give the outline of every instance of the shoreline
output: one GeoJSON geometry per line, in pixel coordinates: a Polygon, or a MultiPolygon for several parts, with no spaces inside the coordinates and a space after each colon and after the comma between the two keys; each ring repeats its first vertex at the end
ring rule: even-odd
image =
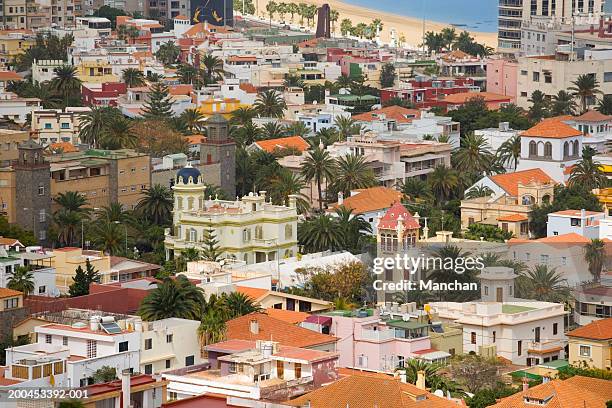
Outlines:
{"type": "MultiPolygon", "coordinates": [[[[335,25],[335,34],[340,34],[340,22],[346,18],[350,19],[354,25],[362,22],[368,24],[375,18],[379,18],[383,23],[383,29],[380,36],[383,42],[390,42],[390,30],[394,27],[397,32],[398,36],[404,35],[406,39],[406,44],[416,48],[422,43],[423,27],[423,20],[418,18],[400,15],[396,15],[388,12],[384,12],[346,3],[340,0],[301,0],[301,2],[320,6],[326,3],[334,10],[339,11],[339,18],[335,25]]],[[[482,43],[495,49],[497,48],[497,33],[477,32],[465,29],[474,37],[476,42],[482,43]]],[[[458,33],[464,31],[463,27],[456,27],[448,23],[425,20],[425,31],[439,31],[446,27],[454,27],[458,33]]],[[[268,0],[255,0],[255,3],[258,7],[258,15],[268,17],[265,10],[268,0]]],[[[299,21],[299,17],[296,14],[294,21],[299,21]]],[[[288,13],[285,19],[290,20],[288,13]]],[[[288,4],[292,0],[285,0],[288,4]]]]}

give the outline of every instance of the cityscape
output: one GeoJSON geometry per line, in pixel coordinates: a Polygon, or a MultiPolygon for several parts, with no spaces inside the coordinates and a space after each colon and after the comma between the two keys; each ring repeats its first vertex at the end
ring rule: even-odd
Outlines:
{"type": "Polygon", "coordinates": [[[0,408],[29,408],[612,408],[612,4],[603,0],[417,0],[368,2],[359,0],[0,0],[0,408]]]}

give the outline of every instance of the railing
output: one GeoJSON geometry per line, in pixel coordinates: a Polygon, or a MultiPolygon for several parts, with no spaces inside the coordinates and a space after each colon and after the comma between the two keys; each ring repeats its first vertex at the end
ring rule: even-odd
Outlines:
{"type": "Polygon", "coordinates": [[[49,377],[53,374],[54,375],[63,374],[65,371],[64,361],[55,361],[57,362],[52,362],[35,365],[13,364],[11,366],[11,377],[27,380],[49,377]]]}
{"type": "Polygon", "coordinates": [[[564,346],[560,340],[547,340],[549,341],[544,341],[536,342],[534,341],[528,342],[527,347],[528,345],[528,350],[531,350],[541,352],[541,351],[564,346]]]}
{"type": "Polygon", "coordinates": [[[393,329],[389,330],[389,329],[385,330],[381,330],[361,329],[361,339],[363,340],[384,341],[396,338],[395,337],[395,332],[393,329]]]}

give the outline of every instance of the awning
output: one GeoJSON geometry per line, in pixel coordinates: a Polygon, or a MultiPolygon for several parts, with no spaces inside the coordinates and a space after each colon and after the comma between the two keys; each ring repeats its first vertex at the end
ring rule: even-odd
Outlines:
{"type": "Polygon", "coordinates": [[[328,316],[315,315],[311,315],[304,321],[311,323],[318,324],[324,326],[331,326],[332,322],[332,318],[328,316]]]}

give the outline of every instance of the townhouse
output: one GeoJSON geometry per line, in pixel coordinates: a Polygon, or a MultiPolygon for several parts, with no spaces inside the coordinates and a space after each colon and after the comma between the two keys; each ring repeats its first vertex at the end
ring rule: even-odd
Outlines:
{"type": "Polygon", "coordinates": [[[612,318],[606,318],[601,320],[597,320],[571,331],[566,334],[568,338],[569,348],[569,363],[576,366],[585,366],[605,370],[612,370],[612,318]]]}

